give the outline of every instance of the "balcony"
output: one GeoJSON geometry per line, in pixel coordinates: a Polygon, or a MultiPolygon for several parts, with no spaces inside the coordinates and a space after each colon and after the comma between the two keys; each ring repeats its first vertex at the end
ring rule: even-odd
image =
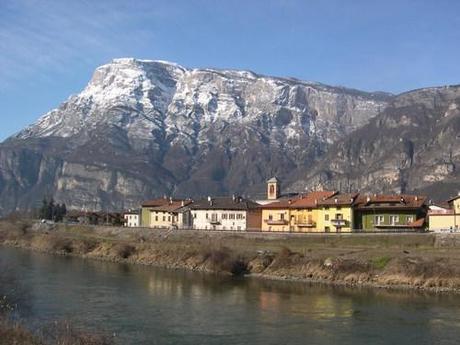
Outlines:
{"type": "Polygon", "coordinates": [[[340,226],[346,226],[347,224],[347,220],[339,218],[335,219],[331,219],[330,221],[332,225],[337,227],[340,226]]]}
{"type": "Polygon", "coordinates": [[[299,227],[303,227],[308,228],[316,227],[316,222],[310,221],[299,221],[296,225],[299,227]]]}
{"type": "Polygon", "coordinates": [[[269,225],[287,225],[288,223],[288,221],[283,219],[274,220],[272,219],[266,219],[263,221],[269,225]]]}
{"type": "Polygon", "coordinates": [[[221,223],[221,221],[217,219],[208,219],[208,222],[212,225],[220,225],[221,223]]]}

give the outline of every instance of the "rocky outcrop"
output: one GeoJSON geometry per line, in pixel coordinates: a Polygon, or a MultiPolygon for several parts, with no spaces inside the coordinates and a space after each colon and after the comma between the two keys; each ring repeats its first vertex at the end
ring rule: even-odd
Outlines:
{"type": "Polygon", "coordinates": [[[441,199],[457,193],[460,188],[459,168],[460,163],[460,86],[452,86],[417,90],[397,96],[379,116],[374,118],[366,125],[336,143],[316,168],[303,176],[293,187],[326,188],[335,188],[343,190],[357,190],[377,192],[408,192],[429,193],[432,197],[441,199]]]}

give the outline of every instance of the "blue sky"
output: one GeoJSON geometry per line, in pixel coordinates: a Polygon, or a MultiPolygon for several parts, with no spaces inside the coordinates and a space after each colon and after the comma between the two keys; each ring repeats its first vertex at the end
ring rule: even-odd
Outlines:
{"type": "Polygon", "coordinates": [[[396,93],[420,87],[460,83],[460,1],[454,0],[421,1],[397,0],[374,1],[370,0],[253,0],[229,1],[207,0],[128,1],[108,0],[0,0],[0,119],[0,141],[16,132],[84,87],[96,67],[118,57],[170,60],[189,67],[208,67],[249,69],[263,74],[292,77],[372,91],[379,90],[396,93]]]}

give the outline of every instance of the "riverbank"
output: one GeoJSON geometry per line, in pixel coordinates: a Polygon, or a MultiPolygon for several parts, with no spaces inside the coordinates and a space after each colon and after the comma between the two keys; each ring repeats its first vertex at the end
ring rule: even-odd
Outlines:
{"type": "Polygon", "coordinates": [[[3,220],[0,224],[0,244],[54,254],[79,256],[85,258],[146,265],[239,275],[243,274],[272,279],[294,280],[352,286],[368,286],[372,287],[460,292],[460,236],[453,234],[436,235],[430,234],[308,234],[300,235],[182,231],[83,226],[79,225],[47,225],[26,221],[8,222],[3,220]]]}

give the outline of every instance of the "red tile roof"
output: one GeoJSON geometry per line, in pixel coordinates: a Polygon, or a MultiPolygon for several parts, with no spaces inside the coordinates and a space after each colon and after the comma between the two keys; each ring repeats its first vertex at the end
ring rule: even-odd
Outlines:
{"type": "Polygon", "coordinates": [[[167,204],[163,204],[163,205],[151,208],[150,211],[170,212],[174,212],[181,208],[190,204],[191,204],[191,201],[189,200],[185,201],[173,201],[172,203],[168,202],[167,204]]]}
{"type": "Polygon", "coordinates": [[[362,194],[357,198],[356,203],[356,207],[359,209],[386,208],[395,209],[405,208],[403,209],[412,208],[420,208],[426,203],[427,197],[423,196],[401,194],[387,195],[373,194],[375,195],[366,195],[362,194]]]}
{"type": "Polygon", "coordinates": [[[350,193],[346,194],[337,194],[330,197],[324,200],[318,201],[318,206],[324,206],[345,205],[352,205],[355,201],[359,194],[357,193],[350,193]]]}
{"type": "Polygon", "coordinates": [[[316,207],[317,203],[332,196],[337,194],[337,192],[335,191],[315,191],[307,194],[303,196],[299,199],[294,200],[291,204],[292,208],[312,208],[316,207]]]}
{"type": "MultiPolygon", "coordinates": [[[[163,205],[169,203],[170,200],[167,198],[156,198],[158,199],[154,199],[146,201],[145,200],[142,204],[142,207],[155,207],[163,205]]],[[[178,200],[174,200],[172,201],[176,201],[178,200]]]]}

